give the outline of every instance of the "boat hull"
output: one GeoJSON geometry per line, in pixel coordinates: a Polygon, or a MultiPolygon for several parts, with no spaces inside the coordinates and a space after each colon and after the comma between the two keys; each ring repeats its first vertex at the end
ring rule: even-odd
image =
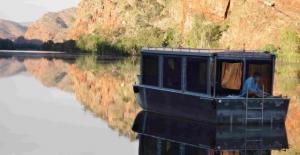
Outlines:
{"type": "Polygon", "coordinates": [[[166,90],[153,87],[149,87],[138,85],[134,86],[134,91],[140,105],[144,110],[157,113],[173,116],[177,116],[189,119],[208,122],[222,124],[232,123],[234,124],[257,123],[284,123],[288,109],[289,99],[281,98],[267,98],[263,99],[259,98],[250,98],[246,100],[245,98],[211,98],[204,96],[194,94],[186,93],[179,91],[166,90]],[[263,111],[259,109],[263,107],[263,111]]]}

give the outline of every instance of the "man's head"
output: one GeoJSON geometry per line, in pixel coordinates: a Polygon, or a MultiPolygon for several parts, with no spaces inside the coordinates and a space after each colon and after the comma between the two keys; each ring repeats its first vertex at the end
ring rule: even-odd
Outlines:
{"type": "Polygon", "coordinates": [[[253,75],[253,76],[257,82],[259,82],[261,78],[261,73],[257,72],[256,71],[253,75]]]}

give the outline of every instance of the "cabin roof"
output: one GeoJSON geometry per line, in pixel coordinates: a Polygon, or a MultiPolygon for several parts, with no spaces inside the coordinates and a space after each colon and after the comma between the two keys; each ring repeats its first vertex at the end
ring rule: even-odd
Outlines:
{"type": "Polygon", "coordinates": [[[207,56],[207,57],[211,56],[215,56],[218,58],[223,59],[221,58],[228,59],[239,59],[243,58],[250,59],[272,59],[275,55],[271,53],[265,51],[259,50],[245,50],[247,51],[239,50],[217,49],[201,49],[183,48],[142,48],[141,51],[143,53],[147,53],[161,55],[159,54],[168,55],[174,55],[183,56],[187,55],[192,56],[207,56]]]}

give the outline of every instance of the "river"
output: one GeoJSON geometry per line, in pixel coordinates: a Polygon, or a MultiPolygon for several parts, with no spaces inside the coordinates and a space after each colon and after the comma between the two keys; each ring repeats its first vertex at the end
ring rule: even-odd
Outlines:
{"type": "Polygon", "coordinates": [[[16,75],[0,79],[0,138],[0,154],[6,155],[19,154],[39,155],[68,154],[76,155],[109,154],[137,154],[138,142],[129,142],[127,138],[119,135],[108,127],[105,121],[93,116],[90,112],[84,110],[80,104],[75,98],[73,94],[54,88],[47,88],[27,73],[21,72],[16,75]]]}
{"type": "MultiPolygon", "coordinates": [[[[139,62],[135,59],[125,59],[110,61],[103,60],[99,61],[94,56],[83,56],[72,62],[58,59],[28,58],[17,59],[15,58],[0,58],[0,154],[38,154],[60,154],[65,155],[88,154],[118,154],[131,155],[138,154],[138,145],[137,136],[131,129],[134,120],[136,116],[141,110],[136,101],[132,89],[132,85],[137,81],[136,76],[139,72],[139,62]]],[[[279,60],[277,66],[275,81],[275,95],[279,94],[288,95],[292,100],[286,124],[290,149],[283,151],[274,151],[273,154],[295,154],[300,153],[300,121],[294,118],[299,118],[300,114],[299,105],[300,88],[298,75],[300,70],[298,63],[279,60]]]]}

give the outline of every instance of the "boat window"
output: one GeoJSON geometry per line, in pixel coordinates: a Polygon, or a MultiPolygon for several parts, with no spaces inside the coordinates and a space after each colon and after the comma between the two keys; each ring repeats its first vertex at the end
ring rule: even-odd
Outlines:
{"type": "Polygon", "coordinates": [[[272,82],[273,66],[271,61],[247,61],[247,71],[248,69],[246,76],[248,77],[253,76],[254,73],[257,72],[261,74],[261,78],[259,86],[264,87],[260,89],[264,89],[265,92],[271,93],[272,89],[272,82]]]}
{"type": "Polygon", "coordinates": [[[151,137],[140,135],[139,141],[140,139],[139,150],[139,154],[144,155],[155,155],[157,151],[157,143],[158,143],[157,139],[151,137]]]}
{"type": "Polygon", "coordinates": [[[222,69],[221,80],[221,84],[222,88],[226,89],[239,90],[241,88],[242,82],[241,83],[242,77],[242,63],[237,62],[233,63],[224,62],[223,64],[222,62],[222,69]]]}
{"type": "Polygon", "coordinates": [[[164,60],[164,66],[163,71],[164,69],[163,76],[163,86],[167,88],[176,89],[181,89],[181,61],[182,61],[180,57],[165,57],[164,60]]]}
{"type": "Polygon", "coordinates": [[[219,61],[218,64],[217,76],[216,91],[217,95],[225,96],[226,95],[236,95],[240,94],[240,91],[242,87],[243,71],[243,63],[240,61],[219,61]]]}
{"type": "Polygon", "coordinates": [[[186,84],[186,89],[189,91],[203,93],[207,93],[207,78],[208,74],[207,67],[207,59],[195,58],[187,58],[187,69],[186,74],[187,80],[186,84]]]}
{"type": "Polygon", "coordinates": [[[141,58],[143,59],[142,76],[142,83],[146,85],[158,86],[159,76],[159,57],[157,56],[149,55],[145,55],[141,58]]]}

